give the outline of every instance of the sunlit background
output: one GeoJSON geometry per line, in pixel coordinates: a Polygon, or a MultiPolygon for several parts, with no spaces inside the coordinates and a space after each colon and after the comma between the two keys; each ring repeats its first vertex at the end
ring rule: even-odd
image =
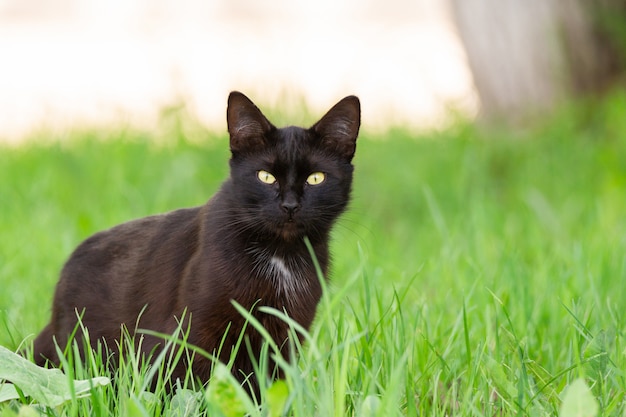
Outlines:
{"type": "Polygon", "coordinates": [[[529,115],[543,115],[569,99],[601,94],[624,83],[626,69],[626,3],[622,0],[601,0],[597,2],[546,0],[352,0],[341,1],[231,0],[0,0],[0,138],[14,140],[25,137],[35,130],[69,129],[82,126],[99,127],[120,122],[148,128],[154,126],[162,109],[183,104],[187,112],[212,129],[223,128],[226,96],[230,90],[242,90],[263,107],[300,115],[304,106],[317,114],[348,93],[361,96],[364,128],[399,126],[418,129],[444,126],[459,116],[519,123],[529,115]]]}
{"type": "Polygon", "coordinates": [[[182,102],[205,124],[218,128],[223,127],[227,93],[235,89],[243,91],[261,105],[280,107],[301,99],[315,112],[323,111],[344,95],[357,93],[362,99],[364,125],[372,127],[400,123],[417,127],[444,124],[450,109],[470,116],[475,112],[476,100],[470,72],[446,2],[435,0],[390,0],[348,1],[322,0],[311,2],[232,0],[111,0],[0,0],[0,137],[15,140],[38,128],[57,128],[123,122],[150,126],[164,106],[182,102]]]}

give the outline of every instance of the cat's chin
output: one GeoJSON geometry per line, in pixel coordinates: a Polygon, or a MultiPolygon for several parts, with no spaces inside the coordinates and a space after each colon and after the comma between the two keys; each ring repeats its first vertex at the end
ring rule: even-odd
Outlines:
{"type": "Polygon", "coordinates": [[[281,225],[277,232],[280,238],[287,242],[291,242],[295,241],[300,240],[304,237],[304,229],[295,222],[291,221],[287,221],[281,225]]]}

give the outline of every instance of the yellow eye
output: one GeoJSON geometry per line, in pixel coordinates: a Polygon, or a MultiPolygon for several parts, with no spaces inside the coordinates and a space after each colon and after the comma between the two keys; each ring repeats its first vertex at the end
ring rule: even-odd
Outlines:
{"type": "Polygon", "coordinates": [[[260,181],[266,184],[273,184],[276,182],[276,178],[270,173],[264,170],[260,170],[257,172],[257,176],[260,181]]]}
{"type": "Polygon", "coordinates": [[[308,176],[307,181],[306,179],[307,184],[312,185],[317,185],[321,183],[325,180],[325,174],[321,172],[314,172],[308,176]]]}

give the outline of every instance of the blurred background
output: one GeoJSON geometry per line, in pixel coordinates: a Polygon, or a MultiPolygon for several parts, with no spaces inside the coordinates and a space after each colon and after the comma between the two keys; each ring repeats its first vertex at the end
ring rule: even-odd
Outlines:
{"type": "Polygon", "coordinates": [[[237,88],[261,105],[278,108],[299,105],[318,113],[348,93],[362,97],[365,127],[400,125],[416,128],[438,127],[456,116],[518,122],[528,116],[545,110],[574,95],[600,92],[623,78],[626,38],[624,1],[462,0],[319,0],[315,2],[227,0],[0,0],[0,138],[15,140],[38,128],[65,128],[80,125],[97,126],[120,121],[141,126],[152,126],[163,108],[180,102],[205,125],[222,128],[227,92],[237,88]]]}

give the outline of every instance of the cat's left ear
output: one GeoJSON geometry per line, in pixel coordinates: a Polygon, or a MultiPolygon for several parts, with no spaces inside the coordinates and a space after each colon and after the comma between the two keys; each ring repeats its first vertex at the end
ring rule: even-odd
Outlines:
{"type": "Polygon", "coordinates": [[[230,148],[233,153],[253,151],[266,146],[265,138],[268,133],[275,128],[250,99],[240,92],[235,91],[230,93],[228,98],[227,117],[228,130],[230,135],[230,148]]]}
{"type": "Polygon", "coordinates": [[[349,161],[353,158],[356,148],[356,141],[360,126],[360,100],[355,96],[347,96],[336,104],[311,128],[320,138],[322,146],[338,154],[349,161]]]}

